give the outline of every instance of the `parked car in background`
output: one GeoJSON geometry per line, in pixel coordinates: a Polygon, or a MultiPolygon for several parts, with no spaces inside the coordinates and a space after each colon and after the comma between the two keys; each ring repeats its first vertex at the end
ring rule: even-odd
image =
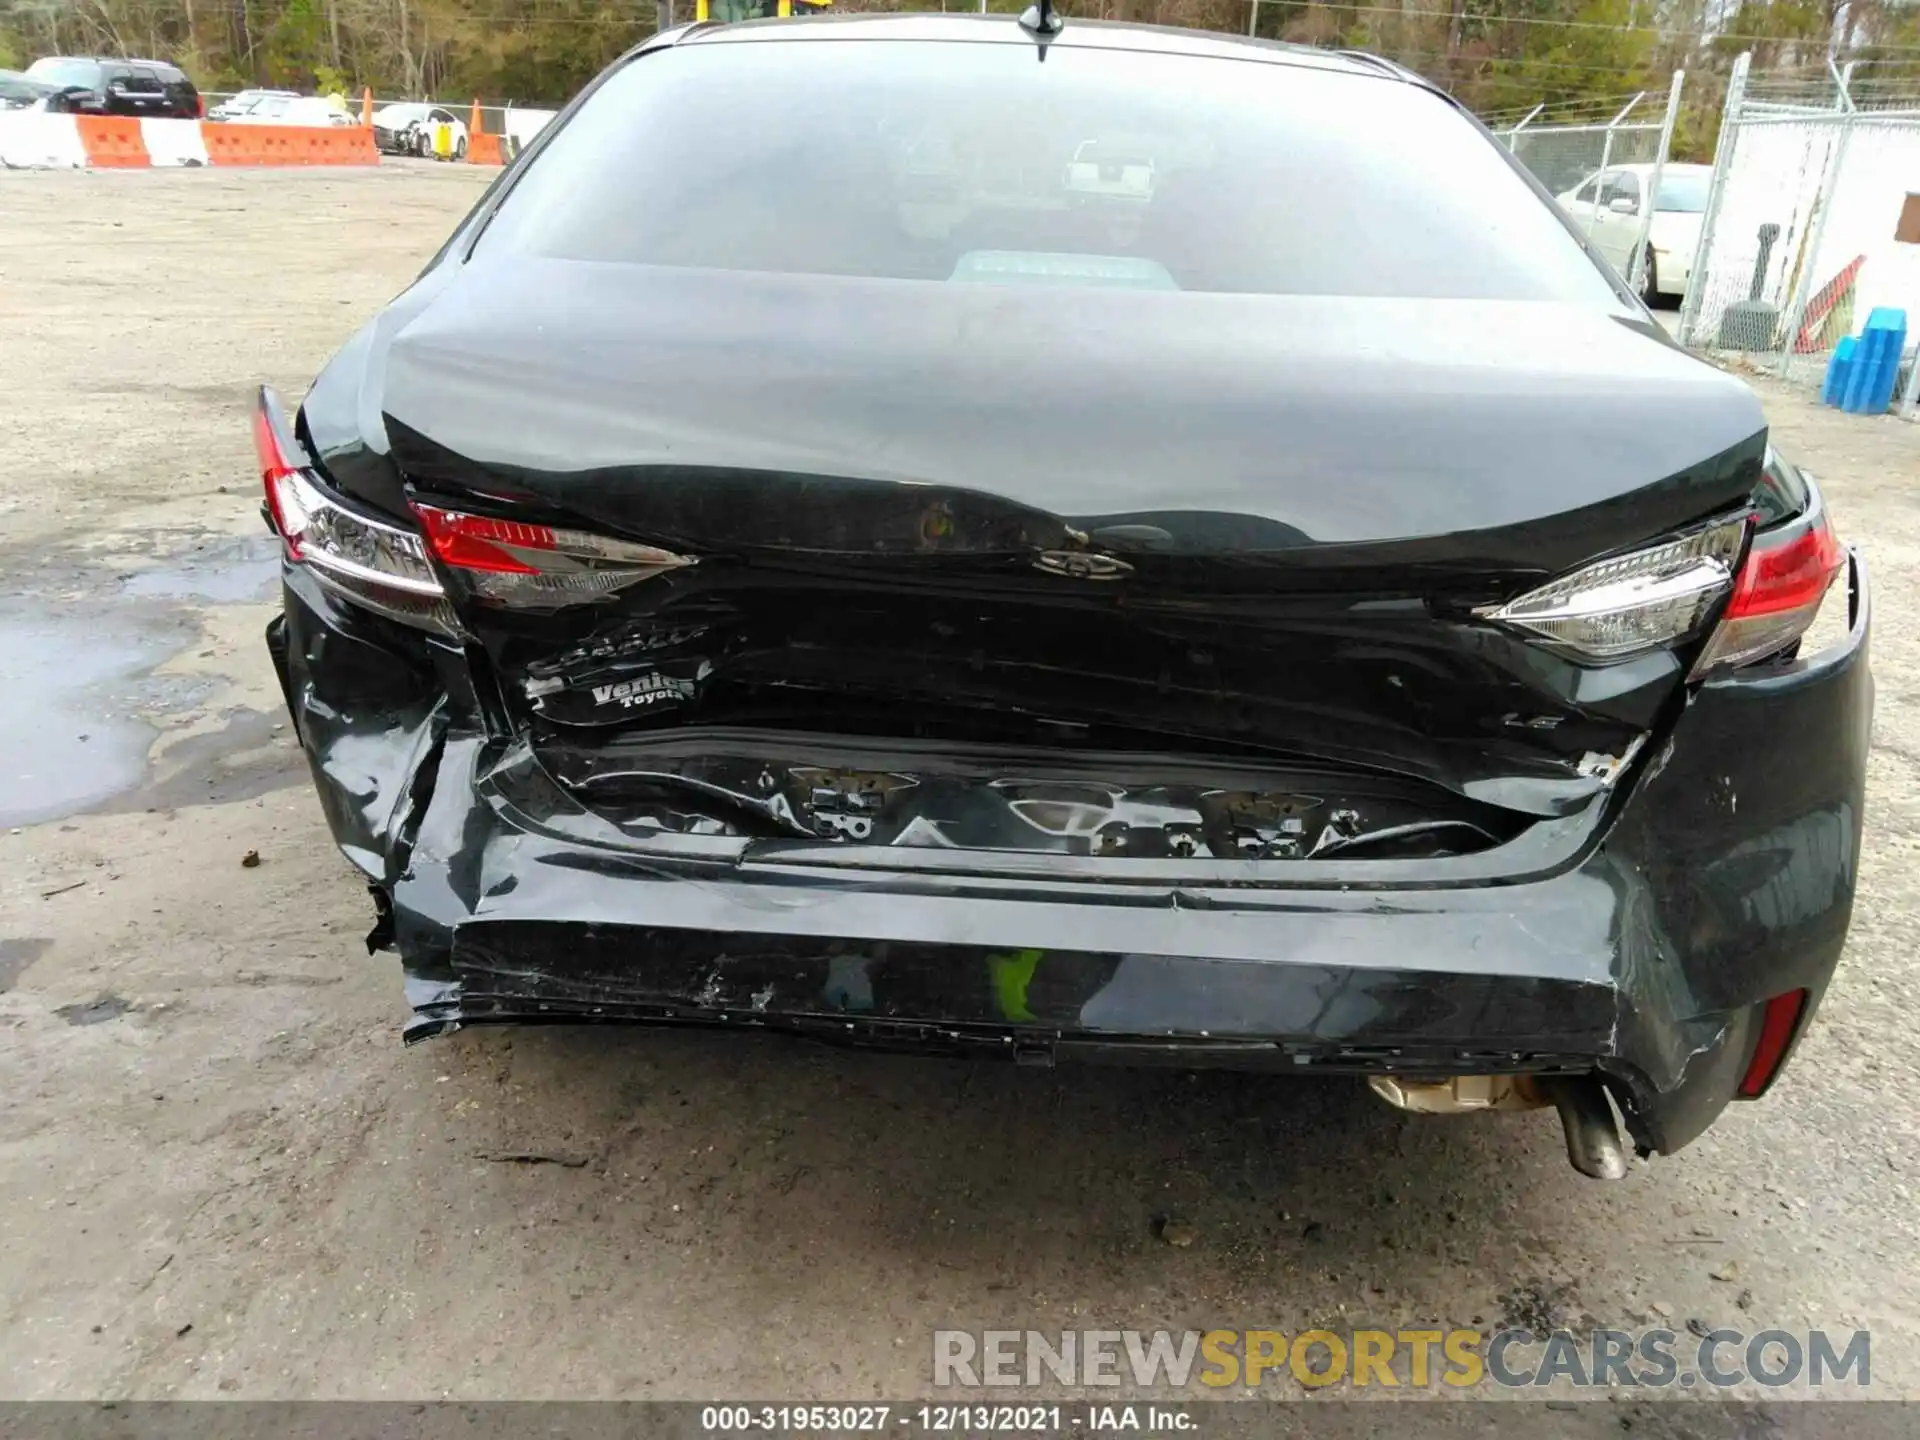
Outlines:
{"type": "Polygon", "coordinates": [[[73,93],[33,79],[17,71],[0,70],[0,111],[37,110],[64,108],[51,103],[73,93]]]}
{"type": "Polygon", "coordinates": [[[263,89],[247,89],[234,94],[209,109],[206,118],[217,121],[230,121],[250,113],[259,107],[270,102],[282,102],[301,98],[298,92],[287,90],[263,89]]]}
{"type": "MultiPolygon", "coordinates": [[[[334,839],[374,889],[373,947],[398,951],[413,1040],[480,1023],[585,1021],[765,1029],[930,1052],[1360,1076],[1388,1103],[1426,1113],[1557,1106],[1578,1169],[1618,1179],[1630,1153],[1673,1152],[1776,1080],[1835,972],[1856,891],[1872,694],[1865,564],[1830,528],[1818,485],[1775,452],[1754,391],[1678,347],[1504,150],[1446,93],[1381,60],[1234,37],[1069,20],[1050,36],[999,16],[857,16],[670,30],[618,60],[488,191],[414,283],[342,346],[292,414],[263,389],[253,430],[284,590],[267,642],[334,839]]],[[[1767,1153],[1764,1115],[1728,1142],[1767,1153]]]]}
{"type": "Polygon", "coordinates": [[[468,131],[465,123],[448,107],[424,102],[406,102],[385,106],[375,111],[372,118],[376,145],[385,154],[430,156],[435,153],[434,133],[437,126],[449,126],[449,155],[455,159],[463,159],[467,151],[468,131]]]}
{"type": "MultiPolygon", "coordinates": [[[[1690,269],[1698,242],[1712,174],[1709,165],[1670,163],[1661,168],[1647,243],[1647,263],[1641,284],[1642,298],[1649,304],[1683,299],[1690,279],[1690,269]]],[[[1564,211],[1623,276],[1629,275],[1635,246],[1639,241],[1648,193],[1654,187],[1654,164],[1617,165],[1588,175],[1581,184],[1556,198],[1564,211]]]]}
{"type": "Polygon", "coordinates": [[[267,96],[244,111],[224,117],[225,123],[240,125],[271,125],[325,127],[329,128],[351,126],[355,119],[340,105],[322,97],[288,96],[267,96]]]}
{"type": "Polygon", "coordinates": [[[141,118],[200,118],[203,104],[193,83],[177,66],[159,60],[55,56],[36,60],[25,72],[28,78],[71,92],[83,92],[85,97],[72,107],[80,113],[129,116],[141,118]]]}

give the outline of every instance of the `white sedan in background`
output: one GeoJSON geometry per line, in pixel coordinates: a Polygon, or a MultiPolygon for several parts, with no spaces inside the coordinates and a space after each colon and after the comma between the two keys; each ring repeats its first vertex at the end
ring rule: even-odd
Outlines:
{"type": "Polygon", "coordinates": [[[243,111],[219,117],[224,123],[238,124],[300,126],[331,128],[350,126],[355,123],[354,117],[338,103],[324,98],[269,94],[243,111]]]}
{"type": "Polygon", "coordinates": [[[380,152],[405,155],[432,156],[435,152],[435,134],[441,126],[447,127],[448,159],[464,159],[468,142],[468,126],[447,107],[425,102],[402,102],[384,106],[374,112],[372,119],[376,144],[380,152]]]}
{"type": "MultiPolygon", "coordinates": [[[[1685,296],[1713,170],[1708,165],[1668,163],[1661,171],[1647,242],[1648,260],[1641,284],[1641,294],[1650,306],[1665,298],[1676,302],[1685,296]]],[[[1578,228],[1623,276],[1629,274],[1656,168],[1652,163],[1616,165],[1590,175],[1577,186],[1556,199],[1578,228]]]]}
{"type": "Polygon", "coordinates": [[[208,110],[205,118],[215,121],[230,121],[248,114],[258,107],[269,102],[280,102],[300,98],[298,92],[293,91],[255,88],[237,92],[208,110]]]}

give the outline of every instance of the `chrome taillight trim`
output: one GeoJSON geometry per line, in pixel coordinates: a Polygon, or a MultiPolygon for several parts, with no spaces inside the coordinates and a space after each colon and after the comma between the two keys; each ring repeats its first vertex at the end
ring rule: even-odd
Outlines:
{"type": "Polygon", "coordinates": [[[1592,663],[1613,663],[1681,642],[1700,632],[1721,600],[1731,593],[1737,566],[1746,545],[1751,516],[1746,511],[1640,549],[1594,561],[1505,602],[1476,608],[1474,617],[1524,633],[1526,637],[1592,663]],[[1580,625],[1617,616],[1624,625],[1637,615],[1641,619],[1642,631],[1613,640],[1578,634],[1580,625]]]}
{"type": "Polygon", "coordinates": [[[304,568],[331,594],[393,620],[452,639],[462,634],[456,615],[435,573],[432,557],[421,534],[363,512],[336,499],[314,473],[295,468],[273,476],[268,483],[281,489],[279,514],[296,507],[301,521],[292,535],[280,532],[287,561],[304,568]],[[376,546],[384,546],[422,573],[410,575],[370,565],[328,548],[328,541],[339,539],[324,532],[337,524],[355,528],[376,546]],[[317,534],[312,523],[322,517],[324,526],[317,534]]]}

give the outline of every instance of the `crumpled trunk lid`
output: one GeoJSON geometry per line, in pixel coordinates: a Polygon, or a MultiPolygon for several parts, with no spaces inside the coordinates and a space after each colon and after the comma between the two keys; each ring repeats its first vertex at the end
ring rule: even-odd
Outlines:
{"type": "Polygon", "coordinates": [[[1524,815],[1564,814],[1591,801],[1680,697],[1686,666],[1671,653],[1587,668],[1474,619],[1472,611],[1577,564],[1737,506],[1753,490],[1764,447],[1763,418],[1746,389],[1673,349],[1635,317],[1557,305],[1022,290],[525,261],[463,277],[398,334],[384,363],[384,425],[409,490],[432,501],[670,547],[697,562],[593,605],[528,615],[469,597],[461,606],[516,726],[565,738],[713,725],[1074,750],[1323,762],[1403,777],[1524,815]]]}

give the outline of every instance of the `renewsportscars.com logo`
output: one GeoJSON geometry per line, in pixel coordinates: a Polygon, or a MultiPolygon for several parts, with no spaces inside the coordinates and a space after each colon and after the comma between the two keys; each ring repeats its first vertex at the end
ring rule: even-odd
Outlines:
{"type": "Polygon", "coordinates": [[[1870,1332],[1708,1330],[1704,1335],[1665,1329],[1568,1331],[1433,1329],[1153,1331],[935,1331],[931,1375],[936,1388],[1132,1386],[1137,1389],[1287,1386],[1376,1388],[1529,1389],[1548,1386],[1724,1389],[1745,1385],[1867,1388],[1871,1383],[1870,1332]]]}

